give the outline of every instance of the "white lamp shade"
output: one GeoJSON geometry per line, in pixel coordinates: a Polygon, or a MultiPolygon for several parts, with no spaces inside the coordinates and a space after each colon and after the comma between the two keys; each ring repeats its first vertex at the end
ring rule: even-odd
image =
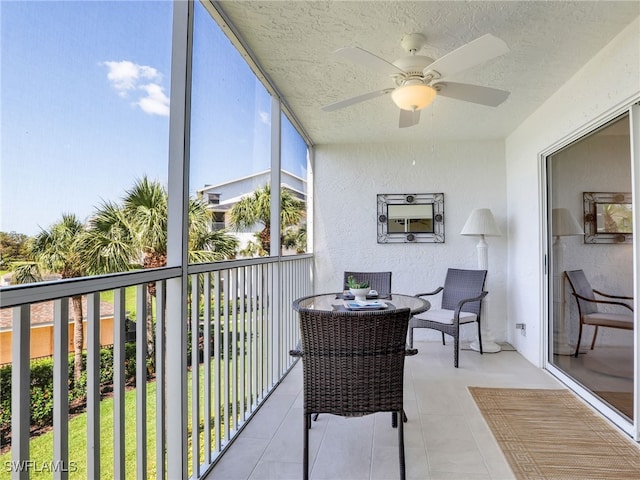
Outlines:
{"type": "Polygon", "coordinates": [[[495,222],[495,220],[490,209],[486,208],[479,208],[472,211],[460,233],[463,235],[475,235],[496,236],[500,236],[501,233],[495,222]]]}
{"type": "Polygon", "coordinates": [[[552,211],[552,229],[551,234],[555,236],[585,235],[583,230],[568,209],[564,208],[554,208],[552,211]]]}
{"type": "Polygon", "coordinates": [[[393,91],[391,95],[394,102],[398,107],[404,110],[413,111],[421,110],[431,104],[437,93],[435,89],[427,85],[421,84],[416,84],[414,85],[406,85],[398,87],[393,91]]]}

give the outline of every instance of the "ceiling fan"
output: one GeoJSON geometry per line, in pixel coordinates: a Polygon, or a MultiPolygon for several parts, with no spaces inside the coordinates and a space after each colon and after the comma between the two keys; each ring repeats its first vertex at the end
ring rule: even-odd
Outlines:
{"type": "Polygon", "coordinates": [[[510,92],[492,88],[468,84],[450,82],[444,79],[506,53],[510,50],[504,41],[490,34],[486,34],[458,48],[436,60],[416,53],[426,44],[426,39],[421,33],[413,33],[404,36],[400,43],[408,55],[391,63],[359,47],[348,47],[337,50],[335,54],[352,62],[366,66],[373,70],[390,75],[395,85],[394,87],[367,93],[324,106],[322,110],[330,112],[390,93],[394,102],[400,109],[399,127],[404,128],[419,124],[420,111],[431,103],[437,95],[488,106],[496,107],[507,99],[510,92]]]}

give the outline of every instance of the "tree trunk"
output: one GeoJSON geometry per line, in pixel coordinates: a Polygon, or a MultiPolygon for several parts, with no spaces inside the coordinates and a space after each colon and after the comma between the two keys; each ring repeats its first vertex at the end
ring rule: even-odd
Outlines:
{"type": "Polygon", "coordinates": [[[266,225],[264,229],[260,232],[260,241],[262,245],[261,245],[267,256],[270,255],[270,226],[266,225]]]}
{"type": "Polygon", "coordinates": [[[155,372],[155,331],[153,317],[153,303],[152,299],[156,292],[155,283],[149,283],[147,297],[146,301],[147,305],[147,316],[146,314],[147,351],[148,367],[149,373],[155,372]]]}
{"type": "Polygon", "coordinates": [[[82,360],[82,356],[84,340],[83,320],[82,301],[82,296],[75,296],[71,298],[74,321],[74,381],[76,382],[80,379],[83,369],[82,360]]]}
{"type": "MultiPolygon", "coordinates": [[[[156,295],[157,288],[155,282],[147,283],[147,296],[146,303],[147,307],[146,326],[147,356],[149,373],[155,372],[155,328],[152,309],[153,299],[156,295]]],[[[167,258],[166,254],[152,252],[148,252],[143,259],[143,265],[144,269],[153,268],[165,267],[167,263],[167,258]]],[[[142,317],[140,319],[136,321],[143,321],[142,317]]]]}

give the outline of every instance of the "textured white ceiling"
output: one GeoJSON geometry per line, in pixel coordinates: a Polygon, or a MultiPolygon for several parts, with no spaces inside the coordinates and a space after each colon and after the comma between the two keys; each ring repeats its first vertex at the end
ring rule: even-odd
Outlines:
{"type": "Polygon", "coordinates": [[[622,30],[640,14],[640,2],[605,1],[544,1],[465,2],[461,1],[220,1],[219,5],[236,28],[262,68],[271,79],[314,143],[355,143],[504,138],[622,30]],[[428,45],[419,53],[436,59],[485,33],[491,33],[505,41],[511,51],[507,54],[448,79],[454,81],[482,85],[511,91],[509,99],[496,109],[438,96],[432,105],[423,111],[420,125],[403,129],[398,129],[398,110],[388,95],[333,112],[320,111],[321,106],[353,96],[393,86],[390,78],[333,56],[334,50],[347,46],[358,46],[392,62],[406,54],[399,44],[404,34],[416,32],[426,35],[428,45]]]}

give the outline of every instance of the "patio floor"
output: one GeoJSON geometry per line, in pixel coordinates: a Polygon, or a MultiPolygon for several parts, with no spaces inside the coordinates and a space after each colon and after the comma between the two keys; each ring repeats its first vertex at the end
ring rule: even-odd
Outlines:
{"type": "MultiPolygon", "coordinates": [[[[452,344],[443,346],[438,342],[415,341],[419,354],[408,358],[405,365],[405,409],[409,420],[405,425],[407,479],[503,480],[515,478],[467,389],[468,386],[543,388],[565,388],[547,372],[535,367],[514,351],[504,351],[494,354],[480,354],[470,350],[460,350],[460,368],[453,368],[452,344]]],[[[299,362],[243,431],[215,467],[207,479],[242,480],[246,479],[295,480],[302,478],[302,370],[299,362]]],[[[310,474],[312,480],[391,480],[399,477],[397,431],[391,428],[390,414],[377,414],[358,418],[345,418],[322,414],[313,424],[310,435],[310,474]]]]}

